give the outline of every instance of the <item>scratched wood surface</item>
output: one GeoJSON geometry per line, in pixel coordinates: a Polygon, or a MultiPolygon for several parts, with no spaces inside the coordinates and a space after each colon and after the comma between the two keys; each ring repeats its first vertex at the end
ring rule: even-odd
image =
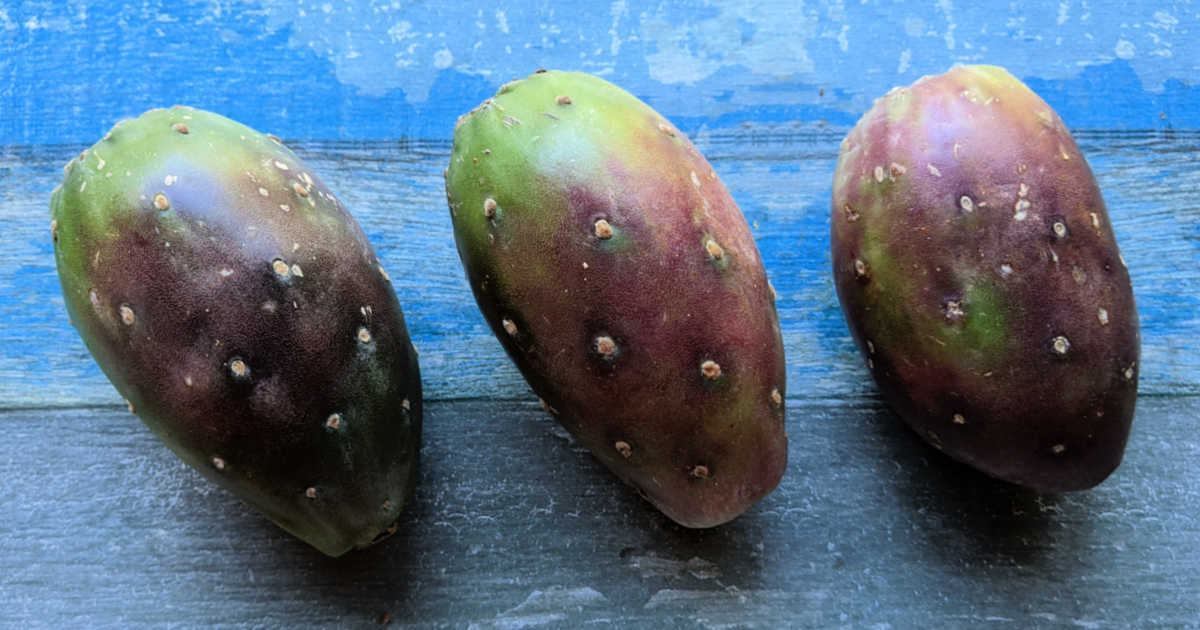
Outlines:
{"type": "Polygon", "coordinates": [[[532,402],[448,401],[428,405],[422,482],[396,536],[378,546],[333,561],[292,538],[181,464],[121,407],[1,411],[0,502],[0,628],[374,627],[388,617],[392,627],[469,628],[942,628],[1200,628],[1200,490],[1196,480],[1200,403],[1198,397],[1143,398],[1126,460],[1114,476],[1093,491],[1044,497],[986,478],[951,462],[920,441],[877,403],[792,403],[787,417],[792,437],[789,469],[779,489],[735,522],[710,531],[685,530],[667,521],[580,449],[532,402]]]}
{"type": "Polygon", "coordinates": [[[577,447],[545,416],[483,322],[464,281],[451,236],[440,176],[450,148],[443,142],[290,142],[358,216],[392,276],[418,347],[428,399],[422,485],[396,539],[334,562],[299,544],[176,461],[123,406],[66,320],[54,270],[46,203],[64,162],[85,145],[0,145],[0,487],[0,627],[366,627],[382,621],[417,627],[885,627],[989,625],[999,627],[1200,627],[1200,483],[1195,474],[1200,432],[1200,362],[1194,348],[1200,325],[1200,134],[1178,132],[1082,133],[1079,142],[1100,181],[1136,289],[1143,339],[1140,400],[1126,462],[1108,482],[1090,492],[1044,497],[989,480],[946,460],[914,437],[881,405],[842,320],[828,273],[828,199],[837,145],[846,129],[799,126],[791,130],[734,129],[695,137],[746,213],[775,287],[788,357],[789,470],[779,490],[739,520],[715,530],[694,533],[668,523],[577,447]]]}

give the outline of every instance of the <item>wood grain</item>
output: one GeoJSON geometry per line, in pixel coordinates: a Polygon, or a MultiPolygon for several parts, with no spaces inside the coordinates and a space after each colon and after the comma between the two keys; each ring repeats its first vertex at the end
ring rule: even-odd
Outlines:
{"type": "Polygon", "coordinates": [[[790,466],[779,489],[741,518],[714,530],[686,530],[669,522],[572,442],[534,402],[440,402],[428,406],[422,482],[395,538],[333,561],[282,532],[180,463],[121,407],[2,411],[0,457],[0,628],[266,627],[373,628],[386,613],[392,627],[455,628],[616,627],[622,628],[935,627],[1200,628],[1200,496],[1193,469],[1199,455],[1200,397],[1152,397],[1142,401],[1125,463],[1107,482],[1088,492],[1044,496],[1003,484],[946,460],[877,404],[794,403],[789,407],[790,466]]]}
{"type": "MultiPolygon", "coordinates": [[[[529,398],[527,387],[486,326],[467,287],[453,241],[441,176],[450,148],[445,142],[299,142],[291,143],[348,206],[364,227],[394,282],[412,334],[419,349],[426,396],[432,400],[529,398]]],[[[745,212],[778,295],[778,307],[788,360],[788,397],[816,401],[873,397],[875,388],[851,341],[833,290],[829,268],[829,203],[833,168],[844,129],[774,134],[738,130],[700,134],[696,140],[745,212]]],[[[1200,354],[1194,350],[1200,329],[1200,171],[1193,166],[1200,157],[1200,134],[1157,133],[1083,133],[1077,137],[1104,191],[1113,224],[1131,272],[1142,325],[1141,393],[1149,395],[1200,394],[1200,354]]],[[[0,146],[0,226],[6,246],[0,250],[0,383],[0,405],[11,408],[114,404],[120,400],[93,362],[67,320],[55,274],[48,219],[48,194],[61,178],[60,167],[84,145],[0,146]]]]}

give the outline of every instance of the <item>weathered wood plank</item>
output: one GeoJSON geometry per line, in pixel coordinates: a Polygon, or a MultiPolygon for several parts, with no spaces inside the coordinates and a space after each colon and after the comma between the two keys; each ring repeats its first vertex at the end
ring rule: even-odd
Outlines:
{"type": "Polygon", "coordinates": [[[134,417],[120,408],[0,411],[0,514],[0,627],[41,628],[84,627],[369,627],[387,613],[394,627],[514,628],[553,627],[688,628],[861,627],[1200,627],[1200,496],[1194,465],[1200,455],[1200,397],[1143,399],[1125,462],[1107,482],[1089,492],[1042,496],[989,479],[951,462],[922,442],[879,404],[792,404],[787,417],[792,439],[789,468],[779,489],[741,518],[715,530],[691,531],[674,526],[576,446],[534,402],[445,402],[429,404],[422,481],[399,534],[379,546],[335,560],[327,559],[246,509],[175,459],[134,417]]]}
{"type": "Polygon", "coordinates": [[[507,82],[540,67],[583,70],[606,77],[643,98],[686,131],[741,124],[782,125],[820,121],[849,125],[888,89],[963,62],[1002,64],[1037,90],[1076,128],[1200,129],[1200,67],[1199,16],[1189,3],[1041,2],[1030,0],[973,3],[818,0],[677,0],[657,3],[583,2],[564,7],[527,0],[501,0],[489,3],[394,3],[366,0],[308,3],[250,0],[227,2],[68,3],[28,0],[0,5],[0,143],[71,142],[99,136],[118,119],[177,102],[211,109],[281,136],[330,139],[344,138],[447,137],[456,118],[507,82]]]}
{"type": "MultiPolygon", "coordinates": [[[[429,399],[525,398],[527,389],[484,323],[464,279],[451,233],[441,178],[450,147],[444,142],[301,142],[294,145],[358,217],[392,277],[421,355],[422,372],[429,399]]],[[[851,342],[829,279],[828,212],[832,172],[843,129],[820,132],[768,134],[749,130],[702,134],[696,139],[739,202],[753,228],[770,277],[779,294],[778,307],[787,350],[789,396],[808,399],[862,398],[875,390],[851,342]]],[[[1193,349],[1200,332],[1200,175],[1200,135],[1084,133],[1079,140],[1103,188],[1123,252],[1131,270],[1142,323],[1141,392],[1154,395],[1200,393],[1200,354],[1193,349]]],[[[11,407],[111,404],[119,400],[68,324],[56,278],[48,226],[48,197],[60,177],[59,167],[84,146],[0,147],[0,226],[6,246],[0,250],[0,366],[0,404],[11,407]]]]}

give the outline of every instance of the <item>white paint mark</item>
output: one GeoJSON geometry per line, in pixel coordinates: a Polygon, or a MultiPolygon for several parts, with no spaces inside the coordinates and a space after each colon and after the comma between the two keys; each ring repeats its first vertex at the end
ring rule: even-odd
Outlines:
{"type": "Polygon", "coordinates": [[[921,37],[925,32],[925,23],[923,19],[919,18],[909,17],[904,20],[904,29],[906,34],[910,37],[921,37]]]}
{"type": "Polygon", "coordinates": [[[434,54],[433,62],[436,69],[446,69],[452,66],[454,62],[454,57],[450,50],[443,48],[434,54]]]}
{"type": "Polygon", "coordinates": [[[1136,46],[1131,42],[1124,39],[1120,39],[1115,46],[1114,51],[1118,58],[1129,60],[1134,58],[1136,53],[1136,46]]]}

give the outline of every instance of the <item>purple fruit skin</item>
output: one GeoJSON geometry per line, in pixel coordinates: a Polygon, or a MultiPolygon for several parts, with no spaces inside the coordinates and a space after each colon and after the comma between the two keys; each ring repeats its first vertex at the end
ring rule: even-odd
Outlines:
{"type": "Polygon", "coordinates": [[[785,364],[773,296],[747,222],[717,175],[693,145],[653,109],[612,84],[585,74],[550,71],[511,83],[458,123],[446,182],[458,250],[480,309],[511,358],[557,420],[610,469],[673,520],[688,527],[712,527],[735,518],[776,487],[787,465],[787,440],[784,428],[785,364]]]}
{"type": "Polygon", "coordinates": [[[52,194],[51,211],[56,260],[68,314],[95,360],[133,410],[180,458],[293,534],[333,557],[391,534],[416,481],[422,416],[420,373],[397,298],[365,235],[343,205],[297,156],[275,140],[219,115],[184,107],[155,110],[122,123],[66,167],[64,183],[52,194]]]}
{"type": "Polygon", "coordinates": [[[1131,283],[1095,178],[1067,129],[1048,104],[1004,70],[993,66],[966,66],[897,89],[878,101],[844,140],[835,175],[832,208],[832,257],[834,282],[851,332],[886,400],[911,427],[938,449],[993,476],[1041,491],[1080,490],[1099,484],[1121,463],[1136,403],[1140,335],[1131,283]]]}

